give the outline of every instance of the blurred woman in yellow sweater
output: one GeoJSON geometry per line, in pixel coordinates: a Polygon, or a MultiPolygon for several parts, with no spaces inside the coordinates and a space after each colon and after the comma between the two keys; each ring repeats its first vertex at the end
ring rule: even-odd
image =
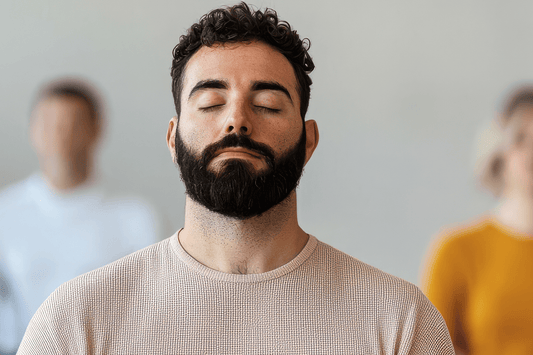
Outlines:
{"type": "Polygon", "coordinates": [[[434,242],[426,262],[422,277],[422,288],[428,297],[440,311],[447,323],[457,354],[483,355],[498,354],[533,354],[533,87],[523,87],[510,96],[500,117],[495,120],[491,135],[485,137],[485,143],[494,146],[478,166],[478,175],[481,183],[499,198],[499,206],[493,211],[470,225],[445,232],[434,242]]]}

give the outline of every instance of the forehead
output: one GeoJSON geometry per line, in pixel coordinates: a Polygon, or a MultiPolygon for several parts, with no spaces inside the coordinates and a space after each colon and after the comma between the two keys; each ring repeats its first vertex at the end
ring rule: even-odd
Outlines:
{"type": "Polygon", "coordinates": [[[89,104],[82,98],[70,95],[65,95],[63,96],[52,96],[44,98],[37,104],[34,115],[44,119],[54,118],[56,119],[60,118],[64,119],[71,118],[81,118],[91,120],[92,112],[89,104]]]}
{"type": "Polygon", "coordinates": [[[253,41],[249,43],[244,42],[234,43],[216,44],[210,47],[203,46],[191,57],[185,69],[183,85],[184,90],[182,97],[187,96],[192,87],[198,82],[204,80],[216,79],[228,81],[231,86],[238,86],[249,87],[253,81],[275,81],[285,86],[296,98],[297,80],[292,66],[285,56],[269,45],[262,42],[253,41]]]}

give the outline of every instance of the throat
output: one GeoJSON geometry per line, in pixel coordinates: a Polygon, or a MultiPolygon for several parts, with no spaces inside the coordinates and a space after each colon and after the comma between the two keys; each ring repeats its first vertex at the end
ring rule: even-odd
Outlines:
{"type": "Polygon", "coordinates": [[[294,258],[303,248],[307,242],[309,236],[297,224],[295,196],[287,201],[274,207],[261,215],[242,220],[220,215],[209,210],[191,199],[187,198],[184,229],[179,233],[179,240],[185,251],[198,261],[210,268],[227,273],[238,274],[255,274],[269,271],[281,266],[294,258]]]}
{"type": "Polygon", "coordinates": [[[496,217],[500,222],[522,234],[526,234],[533,237],[533,199],[522,196],[519,198],[504,198],[496,210],[496,217]]]}

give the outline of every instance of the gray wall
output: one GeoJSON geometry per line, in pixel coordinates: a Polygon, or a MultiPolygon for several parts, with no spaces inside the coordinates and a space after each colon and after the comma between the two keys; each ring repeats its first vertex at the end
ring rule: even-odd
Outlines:
{"type": "MultiPolygon", "coordinates": [[[[504,92],[516,83],[533,79],[533,20],[533,2],[529,1],[345,1],[274,0],[253,2],[256,6],[274,8],[302,34],[312,40],[311,51],[316,67],[308,117],[318,120],[321,135],[318,149],[307,167],[298,192],[300,221],[304,229],[326,242],[372,265],[416,283],[420,264],[430,240],[443,226],[471,219],[494,205],[494,200],[476,188],[472,176],[472,150],[475,133],[482,123],[493,117],[504,92]]],[[[184,189],[165,145],[167,122],[174,115],[169,72],[172,49],[181,34],[205,12],[220,5],[220,1],[1,0],[0,7],[0,183],[2,187],[23,178],[38,167],[27,138],[29,105],[37,85],[58,75],[73,74],[89,78],[101,88],[108,101],[109,121],[100,157],[100,170],[108,187],[142,195],[156,206],[171,222],[172,231],[183,224],[184,189]]]]}

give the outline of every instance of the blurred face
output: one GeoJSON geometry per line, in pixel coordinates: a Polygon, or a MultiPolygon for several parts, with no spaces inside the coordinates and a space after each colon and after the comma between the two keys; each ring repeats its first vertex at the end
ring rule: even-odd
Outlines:
{"type": "Polygon", "coordinates": [[[231,217],[246,218],[260,214],[284,200],[296,186],[306,160],[306,141],[304,131],[304,124],[300,115],[297,82],[292,66],[281,53],[267,45],[259,42],[217,45],[210,47],[202,47],[188,62],[185,73],[181,102],[181,118],[168,128],[174,131],[175,143],[175,154],[188,195],[211,210],[231,217]]]}
{"type": "Polygon", "coordinates": [[[516,110],[511,118],[511,122],[516,122],[516,127],[514,131],[511,144],[505,154],[504,180],[506,189],[521,192],[533,193],[533,106],[528,105],[520,107],[516,110]]]}
{"type": "Polygon", "coordinates": [[[47,98],[38,103],[32,115],[30,133],[30,137],[34,148],[37,154],[40,159],[54,159],[64,161],[70,161],[75,160],[79,157],[88,154],[92,149],[97,137],[97,125],[91,116],[91,112],[86,102],[79,98],[65,96],[60,97],[53,97],[47,98]]]}

